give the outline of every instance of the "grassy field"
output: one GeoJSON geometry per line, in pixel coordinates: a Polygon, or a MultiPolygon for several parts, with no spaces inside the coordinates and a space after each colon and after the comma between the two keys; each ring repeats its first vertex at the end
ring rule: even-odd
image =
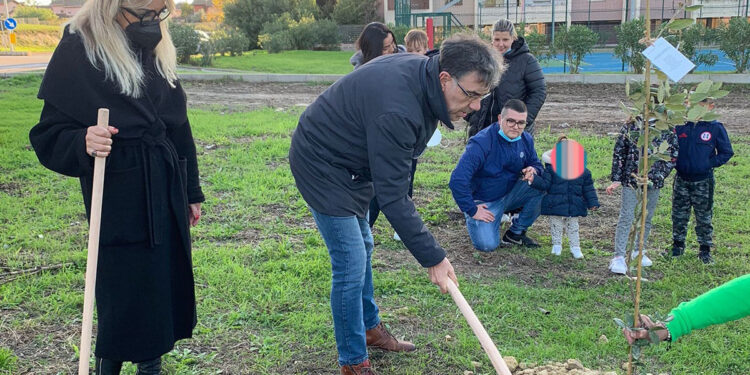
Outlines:
{"type": "Polygon", "coordinates": [[[273,73],[306,74],[345,74],[350,72],[354,69],[348,60],[354,52],[348,51],[285,51],[278,53],[270,54],[263,50],[247,51],[241,56],[232,57],[228,56],[217,56],[214,60],[213,68],[234,69],[254,72],[273,73]]]}
{"type": "MultiPolygon", "coordinates": [[[[326,248],[293,182],[287,159],[290,138],[300,111],[268,109],[245,113],[193,110],[189,111],[199,152],[202,183],[207,199],[201,224],[195,228],[193,253],[199,321],[193,339],[180,342],[166,357],[166,374],[337,374],[335,345],[328,303],[330,267],[326,248]]],[[[612,320],[633,310],[628,279],[610,276],[605,269],[611,254],[619,197],[605,197],[613,139],[570,131],[569,136],[585,144],[603,208],[581,222],[585,260],[575,262],[566,252],[560,258],[549,255],[549,230],[542,220],[529,231],[544,244],[540,250],[503,249],[487,255],[472,251],[461,217],[447,188],[448,177],[463,149],[463,133],[445,131],[442,147],[429,148],[419,163],[414,194],[419,211],[446,249],[458,273],[462,291],[504,355],[513,355],[521,361],[539,363],[577,358],[588,368],[617,371],[627,356],[627,345],[612,320]]],[[[74,373],[83,296],[87,228],[78,181],[42,168],[29,145],[28,130],[37,122],[42,104],[34,98],[41,78],[27,76],[0,80],[0,245],[0,275],[38,266],[63,264],[62,268],[24,276],[8,282],[8,276],[0,276],[0,373],[74,373]]],[[[449,296],[440,294],[405,248],[391,238],[393,231],[384,219],[376,224],[375,291],[384,321],[397,336],[415,341],[419,350],[409,354],[370,353],[376,369],[384,374],[460,374],[469,369],[476,374],[492,374],[492,366],[449,296]]],[[[750,176],[750,136],[732,135],[736,156],[717,172],[715,224],[718,247],[715,266],[704,266],[695,256],[696,242],[691,228],[688,255],[670,263],[657,258],[644,286],[642,310],[667,312],[673,306],[750,270],[750,214],[747,203],[747,180],[750,176]]],[[[672,345],[645,349],[646,368],[653,373],[726,375],[750,373],[750,318],[696,332],[672,345]]],[[[654,219],[651,246],[654,252],[666,248],[670,240],[670,189],[668,183],[654,219]]],[[[550,148],[557,136],[542,131],[537,142],[539,151],[550,148]]],[[[135,373],[129,365],[123,373],[135,373]]]]}

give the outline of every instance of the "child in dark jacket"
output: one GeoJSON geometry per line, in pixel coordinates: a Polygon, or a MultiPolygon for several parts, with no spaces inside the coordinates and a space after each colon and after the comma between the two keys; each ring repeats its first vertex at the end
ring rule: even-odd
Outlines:
{"type": "MultiPolygon", "coordinates": [[[[561,177],[553,170],[551,162],[552,149],[543,153],[542,160],[545,164],[545,170],[540,178],[534,178],[531,187],[546,192],[541,205],[541,214],[550,216],[551,233],[553,246],[552,254],[560,257],[562,249],[563,231],[566,227],[571,253],[575,259],[582,259],[583,255],[580,247],[578,217],[586,217],[588,209],[595,210],[600,206],[590,171],[586,168],[583,174],[577,178],[568,180],[561,177]]],[[[561,136],[557,143],[568,138],[565,136],[561,136]]]]}
{"type": "MultiPolygon", "coordinates": [[[[734,154],[729,138],[723,124],[717,121],[698,121],[697,123],[689,122],[675,128],[680,150],[676,165],[676,175],[673,184],[672,219],[673,225],[673,237],[672,256],[679,256],[683,254],[685,247],[685,242],[691,206],[695,214],[695,230],[700,247],[698,256],[706,265],[713,262],[710,250],[713,245],[712,238],[713,234],[712,219],[713,200],[715,180],[713,174],[713,169],[725,164],[734,154]]],[[[700,104],[706,106],[709,111],[713,109],[715,105],[712,99],[708,99],[700,104]]]]}

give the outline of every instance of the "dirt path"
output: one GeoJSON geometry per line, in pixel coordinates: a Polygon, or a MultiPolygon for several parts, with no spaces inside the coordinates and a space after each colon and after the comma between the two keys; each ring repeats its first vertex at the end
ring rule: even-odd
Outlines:
{"type": "MultiPolygon", "coordinates": [[[[546,102],[537,118],[537,127],[550,127],[554,131],[565,131],[572,128],[578,129],[585,133],[604,134],[618,131],[623,117],[618,105],[624,96],[624,85],[606,84],[595,85],[573,84],[549,84],[546,102]]],[[[264,107],[285,108],[297,105],[308,105],[329,86],[304,83],[256,83],[225,81],[221,82],[184,82],[190,106],[202,108],[221,108],[228,111],[246,111],[264,107]]],[[[718,102],[718,109],[722,116],[722,120],[731,135],[749,134],[744,120],[750,117],[750,86],[732,87],[732,93],[718,102]]]]}

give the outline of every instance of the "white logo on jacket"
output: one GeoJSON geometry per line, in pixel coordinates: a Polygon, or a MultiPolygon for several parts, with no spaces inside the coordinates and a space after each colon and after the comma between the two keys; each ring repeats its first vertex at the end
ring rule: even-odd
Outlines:
{"type": "Polygon", "coordinates": [[[521,151],[519,155],[520,158],[524,158],[525,155],[523,151],[521,151]]]}
{"type": "Polygon", "coordinates": [[[701,132],[700,138],[701,140],[706,141],[710,141],[712,137],[711,133],[707,131],[706,131],[702,133],[701,132]]]}

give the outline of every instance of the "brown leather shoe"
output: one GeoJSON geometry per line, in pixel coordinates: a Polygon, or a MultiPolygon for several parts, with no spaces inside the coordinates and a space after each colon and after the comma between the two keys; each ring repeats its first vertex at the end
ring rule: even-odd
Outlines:
{"type": "Polygon", "coordinates": [[[416,349],[415,345],[410,342],[397,340],[385,327],[382,322],[375,327],[366,331],[366,338],[367,346],[375,347],[383,350],[396,352],[413,351],[416,349]]]}
{"type": "Polygon", "coordinates": [[[348,365],[342,366],[340,371],[342,375],[378,375],[374,371],[370,366],[370,362],[369,359],[359,364],[353,365],[348,365]]]}

